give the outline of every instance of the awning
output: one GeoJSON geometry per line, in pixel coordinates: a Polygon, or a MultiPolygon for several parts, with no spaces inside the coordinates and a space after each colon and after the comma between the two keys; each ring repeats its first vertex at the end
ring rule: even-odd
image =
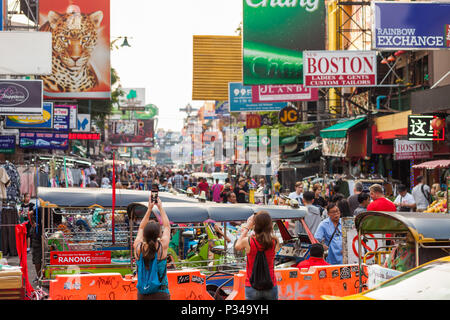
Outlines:
{"type": "Polygon", "coordinates": [[[328,128],[324,129],[320,131],[320,136],[323,138],[345,138],[348,130],[365,120],[366,120],[366,117],[360,117],[355,119],[339,122],[336,124],[328,128]]]}
{"type": "Polygon", "coordinates": [[[448,168],[450,167],[450,160],[435,160],[431,161],[428,161],[420,164],[414,165],[413,166],[414,169],[429,169],[448,168]]]}
{"type": "Polygon", "coordinates": [[[298,136],[290,136],[286,137],[280,138],[280,145],[283,145],[292,144],[296,142],[296,137],[298,136]]]}
{"type": "Polygon", "coordinates": [[[377,129],[377,133],[375,138],[379,140],[391,140],[399,138],[399,136],[408,136],[408,116],[411,115],[411,110],[402,112],[376,118],[375,121],[377,129]]]}

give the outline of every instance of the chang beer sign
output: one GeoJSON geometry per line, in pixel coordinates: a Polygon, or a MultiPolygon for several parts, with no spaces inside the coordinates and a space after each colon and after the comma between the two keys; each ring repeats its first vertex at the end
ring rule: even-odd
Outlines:
{"type": "Polygon", "coordinates": [[[301,84],[303,80],[303,50],[325,50],[325,24],[326,14],[324,1],[316,0],[243,0],[244,5],[243,12],[243,81],[245,85],[294,84],[301,84]]]}

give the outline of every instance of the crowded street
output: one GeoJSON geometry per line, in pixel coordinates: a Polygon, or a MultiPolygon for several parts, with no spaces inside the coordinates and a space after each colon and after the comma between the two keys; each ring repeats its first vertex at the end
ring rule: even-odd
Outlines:
{"type": "Polygon", "coordinates": [[[172,300],[166,318],[276,318],[286,305],[272,302],[279,300],[327,301],[344,300],[450,300],[450,136],[450,1],[226,0],[145,1],[131,0],[0,0],[0,229],[0,301],[172,300]]]}

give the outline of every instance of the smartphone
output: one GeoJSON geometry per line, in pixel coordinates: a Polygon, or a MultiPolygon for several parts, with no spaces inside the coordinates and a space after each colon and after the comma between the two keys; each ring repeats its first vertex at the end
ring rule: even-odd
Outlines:
{"type": "Polygon", "coordinates": [[[158,201],[158,193],[159,189],[157,184],[153,184],[152,186],[151,193],[151,201],[156,204],[158,201]]]}

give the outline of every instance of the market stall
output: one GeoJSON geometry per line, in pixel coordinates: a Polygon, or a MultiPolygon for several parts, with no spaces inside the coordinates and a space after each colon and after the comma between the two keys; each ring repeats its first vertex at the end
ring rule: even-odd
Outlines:
{"type": "Polygon", "coordinates": [[[435,191],[434,200],[428,207],[424,212],[431,213],[436,213],[440,212],[445,213],[450,213],[449,207],[448,206],[450,194],[448,191],[450,188],[450,160],[432,160],[434,161],[429,161],[419,164],[413,166],[414,169],[421,169],[425,171],[430,170],[436,171],[435,170],[439,171],[438,175],[443,177],[442,185],[445,185],[445,189],[435,191]]]}

